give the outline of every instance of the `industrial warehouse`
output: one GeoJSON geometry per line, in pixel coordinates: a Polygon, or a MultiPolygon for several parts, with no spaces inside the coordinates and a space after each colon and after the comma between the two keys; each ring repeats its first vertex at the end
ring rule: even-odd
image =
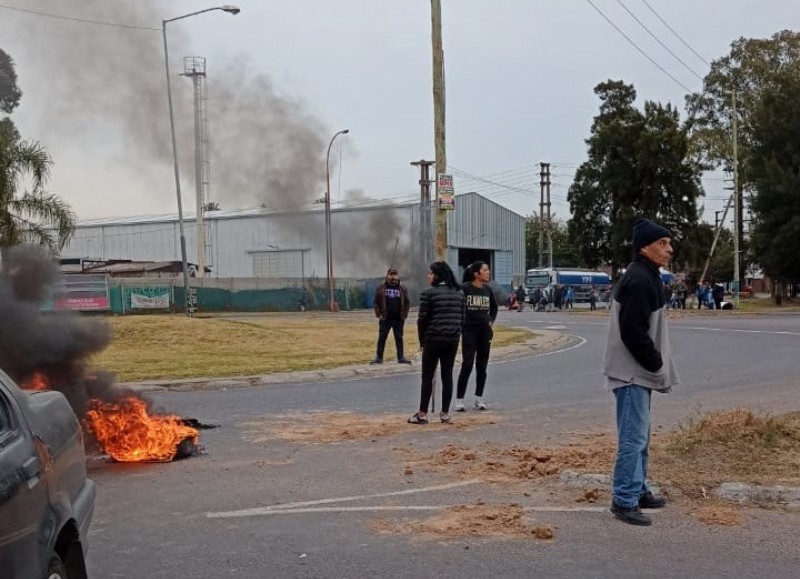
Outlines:
{"type": "MultiPolygon", "coordinates": [[[[325,212],[321,208],[302,211],[270,211],[266,209],[204,212],[200,237],[195,214],[187,214],[183,222],[192,288],[198,288],[202,307],[202,288],[230,291],[325,289],[328,278],[325,212]],[[197,248],[197,238],[205,238],[204,248],[197,248]]],[[[403,281],[418,291],[433,255],[432,237],[424,235],[426,218],[429,227],[436,210],[417,203],[400,204],[371,204],[331,209],[330,248],[336,293],[343,292],[342,306],[352,310],[366,305],[365,298],[390,265],[400,269],[403,281]]],[[[80,222],[70,242],[62,252],[65,273],[106,274],[112,285],[143,286],[154,279],[181,288],[180,221],[173,215],[97,219],[80,222]]],[[[470,263],[478,259],[489,263],[496,283],[508,287],[514,279],[521,279],[525,272],[525,218],[474,192],[457,195],[454,210],[447,212],[447,260],[459,274],[470,263]]],[[[303,297],[238,304],[209,304],[211,309],[294,309],[303,297]]],[[[181,305],[182,296],[172,288],[170,305],[181,305]]],[[[132,302],[122,291],[120,308],[132,307],[132,302]]]]}

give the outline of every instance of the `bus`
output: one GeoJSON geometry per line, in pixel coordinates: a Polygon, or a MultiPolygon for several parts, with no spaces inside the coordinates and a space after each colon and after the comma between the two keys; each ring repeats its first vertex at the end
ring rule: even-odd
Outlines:
{"type": "Polygon", "coordinates": [[[582,270],[572,270],[553,268],[539,268],[526,271],[525,286],[528,291],[529,300],[533,299],[534,290],[546,288],[550,291],[557,286],[572,287],[575,293],[575,302],[589,302],[589,297],[592,286],[597,292],[599,301],[601,296],[611,288],[611,277],[605,272],[582,270]]]}

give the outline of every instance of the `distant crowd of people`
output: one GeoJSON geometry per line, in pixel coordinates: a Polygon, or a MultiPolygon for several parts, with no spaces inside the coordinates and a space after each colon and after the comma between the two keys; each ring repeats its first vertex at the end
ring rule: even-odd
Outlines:
{"type": "MultiPolygon", "coordinates": [[[[528,297],[533,311],[551,311],[573,310],[576,299],[575,289],[571,286],[556,285],[551,288],[547,286],[535,288],[532,293],[528,292],[522,284],[514,287],[509,295],[508,310],[524,311],[524,305],[528,297]]],[[[599,290],[593,286],[589,289],[588,298],[590,310],[596,310],[599,304],[609,307],[612,293],[610,289],[599,290]]]]}

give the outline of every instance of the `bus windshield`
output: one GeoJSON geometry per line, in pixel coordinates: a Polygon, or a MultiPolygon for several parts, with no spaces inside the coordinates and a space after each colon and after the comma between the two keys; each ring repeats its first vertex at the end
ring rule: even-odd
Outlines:
{"type": "Polygon", "coordinates": [[[531,272],[526,275],[526,279],[525,284],[529,289],[542,288],[550,284],[550,276],[549,272],[545,271],[539,272],[531,272]]]}

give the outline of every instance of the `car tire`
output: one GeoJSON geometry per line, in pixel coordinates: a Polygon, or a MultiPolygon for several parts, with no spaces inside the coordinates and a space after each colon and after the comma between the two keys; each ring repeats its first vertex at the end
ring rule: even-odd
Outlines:
{"type": "Polygon", "coordinates": [[[46,575],[46,579],[69,579],[65,565],[59,555],[54,553],[48,566],[48,570],[46,575]]]}

